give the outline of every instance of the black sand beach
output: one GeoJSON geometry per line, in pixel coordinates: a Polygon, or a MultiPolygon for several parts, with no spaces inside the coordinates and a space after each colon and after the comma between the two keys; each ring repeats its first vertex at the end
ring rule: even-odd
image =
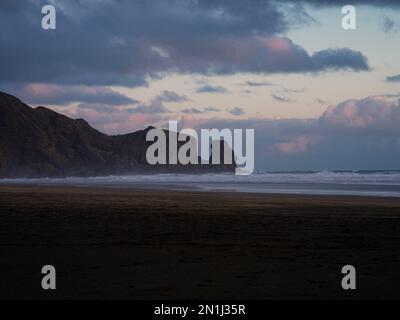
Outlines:
{"type": "Polygon", "coordinates": [[[2,277],[0,284],[0,298],[7,299],[17,298],[28,299],[55,298],[90,299],[94,298],[153,299],[347,299],[365,298],[369,299],[400,298],[400,199],[353,197],[242,194],[238,193],[174,192],[132,189],[16,186],[0,186],[0,269],[2,277]],[[55,265],[57,272],[57,291],[45,291],[41,289],[41,267],[47,264],[55,265]],[[348,264],[357,268],[357,290],[348,292],[341,288],[341,267],[348,264]]]}

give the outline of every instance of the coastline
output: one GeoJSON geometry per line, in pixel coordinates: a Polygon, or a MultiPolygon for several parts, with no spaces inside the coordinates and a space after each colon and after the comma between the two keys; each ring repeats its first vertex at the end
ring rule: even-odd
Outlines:
{"type": "Polygon", "coordinates": [[[124,184],[122,183],[78,183],[80,184],[61,182],[63,183],[45,182],[36,183],[35,181],[22,183],[18,182],[2,181],[0,185],[5,188],[10,187],[22,188],[26,187],[51,188],[93,189],[95,190],[110,189],[126,191],[169,192],[179,192],[217,194],[246,195],[269,196],[284,196],[299,197],[303,196],[316,197],[352,197],[371,198],[394,199],[400,199],[400,186],[395,186],[377,185],[373,186],[365,185],[347,185],[319,183],[306,184],[292,183],[288,184],[282,183],[255,183],[249,184],[237,183],[218,183],[214,182],[210,183],[174,182],[157,183],[152,182],[146,183],[141,182],[124,184]]]}

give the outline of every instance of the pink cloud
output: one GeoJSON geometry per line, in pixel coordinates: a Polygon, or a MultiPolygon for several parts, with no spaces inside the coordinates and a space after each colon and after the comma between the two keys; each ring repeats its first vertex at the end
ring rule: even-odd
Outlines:
{"type": "Polygon", "coordinates": [[[264,40],[267,48],[273,52],[289,53],[293,50],[293,46],[292,42],[288,39],[287,38],[275,37],[269,37],[271,38],[267,38],[264,40]]]}
{"type": "Polygon", "coordinates": [[[381,96],[372,96],[361,100],[354,99],[345,101],[336,106],[330,106],[322,116],[320,119],[324,122],[347,128],[364,128],[373,126],[378,127],[390,128],[394,126],[398,126],[400,119],[400,106],[396,103],[385,100],[385,98],[381,96]]]}

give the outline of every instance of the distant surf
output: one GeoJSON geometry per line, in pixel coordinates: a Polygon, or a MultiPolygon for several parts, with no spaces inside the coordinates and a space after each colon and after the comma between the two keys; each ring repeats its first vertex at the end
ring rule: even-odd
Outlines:
{"type": "Polygon", "coordinates": [[[1,179],[0,184],[7,184],[53,186],[92,186],[122,187],[181,190],[214,191],[284,194],[333,195],[368,196],[400,197],[400,170],[380,171],[317,171],[275,172],[257,172],[249,176],[239,176],[232,174],[166,174],[115,176],[84,178],[77,177],[63,178],[17,179],[1,179]]]}

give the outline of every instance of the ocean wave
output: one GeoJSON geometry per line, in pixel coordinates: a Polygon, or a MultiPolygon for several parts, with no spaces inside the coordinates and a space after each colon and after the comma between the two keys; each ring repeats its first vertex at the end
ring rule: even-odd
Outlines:
{"type": "Polygon", "coordinates": [[[1,179],[0,184],[7,184],[13,183],[17,184],[32,184],[79,185],[94,185],[98,184],[107,185],[151,184],[174,183],[257,183],[276,184],[280,183],[289,184],[303,183],[344,184],[400,185],[400,171],[395,170],[377,171],[359,171],[311,171],[279,172],[258,172],[248,176],[237,176],[233,174],[171,174],[137,175],[113,176],[83,178],[79,177],[57,178],[23,179],[1,179]]]}

